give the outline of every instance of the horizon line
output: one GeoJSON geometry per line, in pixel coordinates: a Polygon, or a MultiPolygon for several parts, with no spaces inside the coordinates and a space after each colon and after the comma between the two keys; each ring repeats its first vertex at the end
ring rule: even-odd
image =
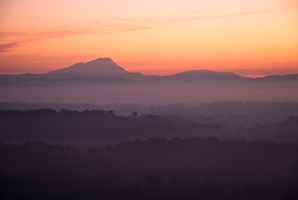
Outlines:
{"type": "MultiPolygon", "coordinates": [[[[52,70],[44,72],[38,73],[31,72],[15,73],[0,73],[0,76],[15,76],[28,74],[37,75],[41,75],[56,71],[63,69],[69,68],[76,64],[82,63],[85,64],[89,62],[95,61],[103,59],[108,59],[110,60],[118,66],[124,69],[126,72],[131,73],[139,73],[145,76],[167,76],[174,75],[186,72],[197,71],[206,71],[224,73],[232,73],[236,75],[248,78],[256,79],[257,78],[262,78],[270,76],[283,76],[287,75],[298,74],[298,73],[288,73],[284,74],[276,73],[272,73],[265,75],[255,75],[251,76],[247,75],[241,75],[241,73],[234,72],[233,70],[225,71],[227,70],[222,71],[218,70],[206,69],[208,68],[200,69],[178,70],[171,70],[172,71],[176,71],[176,72],[160,74],[152,74],[152,71],[158,72],[156,71],[162,72],[162,70],[154,70],[146,71],[149,73],[137,71],[128,71],[123,67],[119,65],[110,57],[99,57],[86,62],[77,62],[70,65],[70,66],[52,70]]],[[[163,70],[164,72],[169,70],[163,70]]]]}

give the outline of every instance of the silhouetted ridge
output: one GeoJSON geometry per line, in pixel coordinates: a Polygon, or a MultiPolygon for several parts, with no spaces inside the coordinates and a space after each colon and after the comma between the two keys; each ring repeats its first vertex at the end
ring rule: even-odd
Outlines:
{"type": "Polygon", "coordinates": [[[275,124],[282,126],[298,127],[298,116],[289,116],[286,120],[275,124]]]}
{"type": "Polygon", "coordinates": [[[74,111],[62,109],[58,112],[51,109],[40,109],[38,110],[29,110],[25,111],[11,110],[0,110],[0,120],[3,124],[0,128],[0,140],[12,139],[16,138],[25,141],[44,140],[48,138],[59,142],[68,141],[80,141],[80,143],[91,143],[96,141],[100,142],[104,141],[119,141],[125,139],[131,139],[135,138],[140,139],[150,136],[165,136],[175,134],[186,131],[197,134],[202,133],[218,135],[222,133],[221,126],[214,124],[205,124],[189,120],[177,119],[173,119],[157,115],[139,115],[135,112],[132,116],[118,116],[111,110],[107,111],[99,110],[94,110],[74,111]]]}
{"type": "Polygon", "coordinates": [[[153,138],[146,140],[138,140],[127,142],[122,142],[115,145],[104,147],[77,148],[69,145],[53,145],[43,142],[33,142],[20,145],[0,144],[0,159],[1,163],[0,178],[1,199],[82,199],[95,200],[99,199],[114,200],[122,199],[141,200],[230,200],[238,199],[251,200],[290,200],[298,199],[297,168],[297,160],[298,146],[290,144],[278,144],[268,141],[258,141],[248,142],[244,140],[238,140],[222,141],[217,138],[189,138],[185,139],[175,138],[168,140],[164,138],[153,138]]]}
{"type": "Polygon", "coordinates": [[[257,80],[270,81],[297,81],[298,79],[298,74],[288,74],[286,75],[271,75],[259,78],[257,78],[257,80]]]}
{"type": "Polygon", "coordinates": [[[220,81],[225,80],[232,81],[245,80],[249,80],[250,78],[245,77],[237,75],[232,72],[219,72],[208,70],[190,70],[192,71],[188,71],[179,73],[172,75],[166,76],[166,78],[175,81],[173,80],[184,81],[220,81]]]}
{"type": "Polygon", "coordinates": [[[58,70],[50,72],[48,74],[67,73],[124,73],[126,72],[123,68],[119,66],[113,61],[109,58],[98,58],[98,59],[84,63],[83,62],[77,63],[67,68],[65,68],[58,70]]]}
{"type": "MultiPolygon", "coordinates": [[[[0,86],[62,86],[60,85],[67,86],[99,86],[108,84],[121,86],[124,85],[135,85],[141,83],[151,84],[155,87],[154,91],[159,91],[164,85],[157,86],[156,83],[170,83],[166,86],[171,86],[171,84],[178,83],[179,85],[182,83],[199,83],[197,82],[217,84],[219,88],[223,82],[232,83],[240,83],[239,86],[243,86],[242,83],[246,84],[249,83],[273,83],[271,82],[297,84],[298,80],[298,74],[292,74],[280,76],[281,75],[273,75],[260,78],[251,78],[238,75],[232,72],[219,72],[208,70],[193,70],[165,76],[154,76],[156,75],[146,76],[141,73],[129,72],[120,66],[110,58],[106,58],[99,58],[85,63],[81,62],[75,64],[69,67],[53,71],[43,74],[33,74],[29,73],[18,75],[0,75],[0,86]]],[[[223,85],[230,89],[229,85],[223,85]]],[[[253,84],[251,87],[255,87],[253,84]]]]}

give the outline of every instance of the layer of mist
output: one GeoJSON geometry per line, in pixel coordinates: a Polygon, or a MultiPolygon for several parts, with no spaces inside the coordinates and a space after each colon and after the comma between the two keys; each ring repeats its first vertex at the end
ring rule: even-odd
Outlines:
{"type": "Polygon", "coordinates": [[[121,199],[140,200],[210,200],[245,199],[249,200],[268,199],[298,199],[298,92],[298,74],[274,75],[258,78],[240,76],[231,72],[216,72],[208,70],[194,70],[166,76],[146,76],[140,73],[131,73],[116,64],[109,58],[101,58],[85,63],[78,63],[66,68],[43,74],[0,75],[0,199],[105,199],[110,200],[121,199]]]}
{"type": "Polygon", "coordinates": [[[67,86],[67,84],[59,86],[42,86],[38,85],[34,86],[20,86],[0,87],[0,93],[4,95],[0,95],[0,101],[44,102],[69,103],[91,103],[95,104],[114,103],[127,103],[150,104],[167,104],[183,102],[198,103],[206,103],[216,101],[276,101],[280,102],[287,101],[298,101],[298,95],[297,90],[298,84],[287,84],[283,83],[277,84],[265,84],[249,83],[245,84],[233,83],[222,83],[212,83],[190,84],[186,83],[160,84],[147,84],[135,85],[111,84],[94,85],[67,86]]]}

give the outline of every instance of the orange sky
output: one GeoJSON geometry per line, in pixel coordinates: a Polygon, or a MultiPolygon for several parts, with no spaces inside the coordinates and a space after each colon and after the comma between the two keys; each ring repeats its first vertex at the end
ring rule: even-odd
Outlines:
{"type": "Polygon", "coordinates": [[[276,74],[298,73],[298,5],[297,0],[187,0],[111,0],[107,1],[87,0],[54,0],[50,1],[30,0],[0,0],[0,73],[15,74],[27,72],[40,73],[67,67],[77,62],[85,62],[101,57],[110,57],[121,66],[130,71],[141,72],[145,74],[170,74],[182,71],[196,69],[207,69],[219,71],[233,71],[241,75],[254,76],[262,76],[270,74],[276,74]]]}

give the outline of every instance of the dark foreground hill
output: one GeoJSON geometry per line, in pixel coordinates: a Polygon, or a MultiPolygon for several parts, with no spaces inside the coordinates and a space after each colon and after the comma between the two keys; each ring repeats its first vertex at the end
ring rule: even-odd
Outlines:
{"type": "Polygon", "coordinates": [[[238,134],[244,136],[245,134],[246,138],[254,139],[260,139],[265,140],[271,138],[272,140],[279,141],[284,141],[289,142],[298,143],[298,116],[289,116],[287,119],[280,122],[275,123],[267,125],[259,125],[257,124],[251,127],[247,128],[241,128],[238,130],[238,134]]]}
{"type": "Polygon", "coordinates": [[[103,199],[112,200],[116,199],[149,200],[189,200],[193,199],[200,200],[236,199],[259,200],[269,199],[274,200],[283,200],[298,199],[298,146],[291,144],[278,144],[267,141],[254,141],[250,142],[233,140],[224,142],[215,137],[211,137],[207,139],[197,138],[182,139],[176,138],[169,140],[152,138],[148,140],[137,140],[129,142],[123,142],[112,146],[102,147],[91,147],[84,150],[70,146],[52,145],[41,142],[28,143],[21,145],[10,145],[0,144],[0,199],[85,199],[103,199]]]}
{"type": "Polygon", "coordinates": [[[0,140],[9,143],[19,143],[30,142],[38,140],[58,144],[76,144],[80,145],[101,144],[113,144],[122,140],[143,139],[154,137],[164,137],[169,138],[176,137],[206,137],[215,136],[223,139],[232,138],[252,140],[270,140],[278,142],[283,142],[298,143],[298,116],[291,116],[284,120],[279,122],[260,124],[258,120],[244,129],[242,121],[250,119],[241,115],[225,119],[218,114],[214,116],[214,120],[207,120],[203,117],[196,118],[192,117],[183,117],[167,115],[145,114],[138,115],[136,111],[127,116],[116,115],[113,111],[94,110],[74,111],[63,109],[57,111],[50,109],[38,109],[21,111],[17,110],[0,110],[0,118],[1,122],[0,131],[0,140]],[[241,118],[239,122],[236,118],[241,118]]]}
{"type": "Polygon", "coordinates": [[[51,109],[41,109],[39,110],[30,110],[26,111],[0,110],[0,118],[1,122],[0,131],[0,140],[10,143],[20,143],[34,141],[38,140],[61,144],[77,144],[81,145],[98,144],[106,144],[118,142],[122,140],[135,139],[143,139],[153,137],[171,137],[179,135],[184,137],[195,136],[204,136],[211,135],[216,136],[222,134],[223,131],[219,125],[204,123],[200,123],[196,121],[169,118],[157,115],[139,115],[135,112],[129,116],[117,116],[113,111],[91,110],[86,110],[81,112],[62,109],[58,112],[51,109]]]}

